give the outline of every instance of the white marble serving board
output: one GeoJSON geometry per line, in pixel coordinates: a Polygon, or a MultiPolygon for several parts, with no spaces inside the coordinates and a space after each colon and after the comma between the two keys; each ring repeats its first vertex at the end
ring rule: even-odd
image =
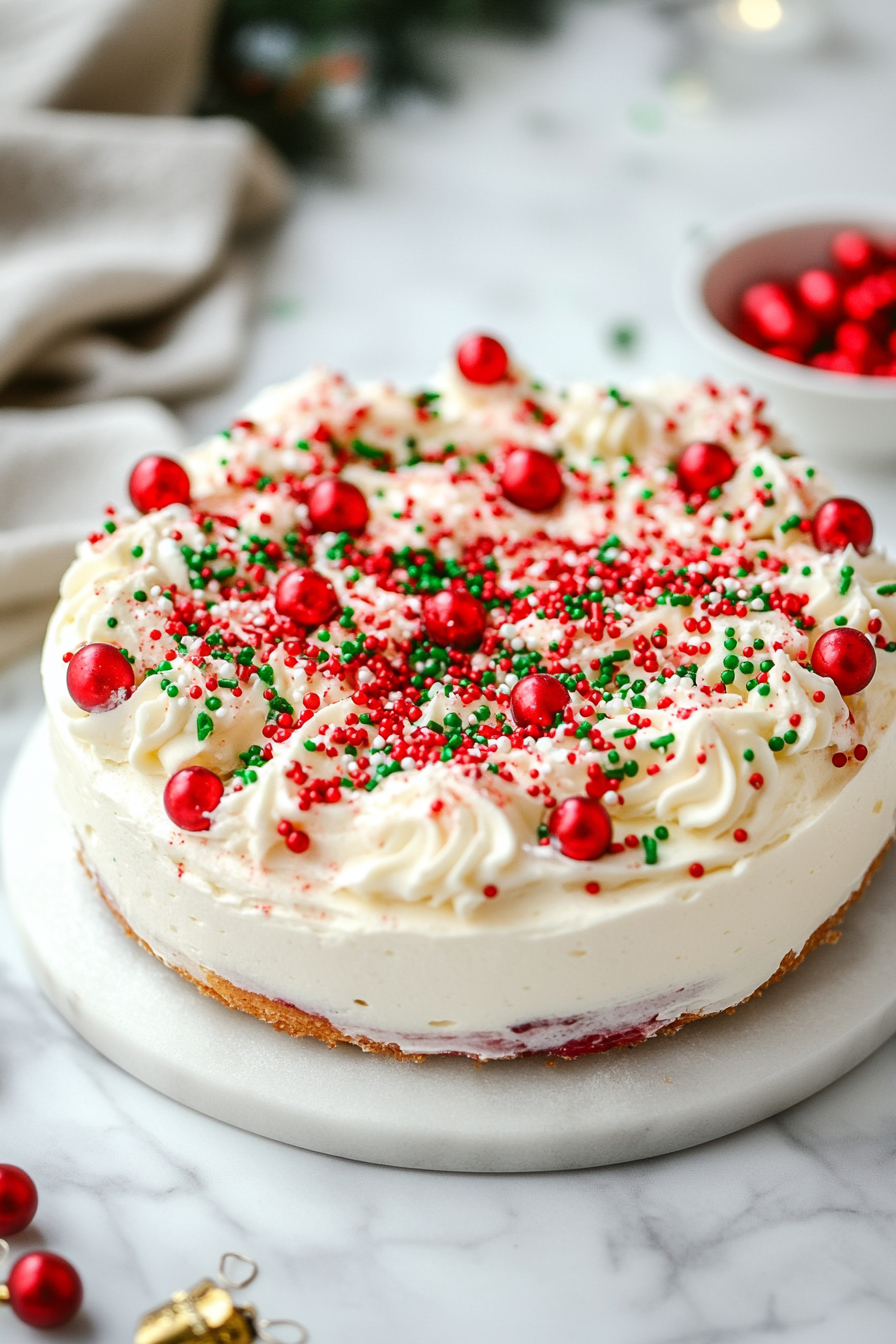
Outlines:
{"type": "Polygon", "coordinates": [[[70,831],[53,798],[46,726],[42,721],[24,746],[6,796],[3,819],[6,887],[33,969],[52,1002],[81,1035],[122,1068],[173,1099],[241,1128],[320,1152],[394,1166],[481,1172],[555,1170],[617,1163],[685,1148],[737,1130],[784,1109],[840,1077],[878,1047],[896,1028],[896,858],[888,860],[860,905],[850,914],[840,944],[817,951],[800,970],[736,1013],[689,1027],[677,1036],[572,1061],[521,1060],[478,1066],[464,1059],[437,1058],[420,1065],[292,1038],[204,996],[125,937],[76,860],[70,831]]]}

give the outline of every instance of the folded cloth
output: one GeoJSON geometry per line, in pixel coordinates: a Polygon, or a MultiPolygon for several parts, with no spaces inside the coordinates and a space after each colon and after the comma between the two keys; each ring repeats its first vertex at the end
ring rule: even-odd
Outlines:
{"type": "Polygon", "coordinates": [[[201,86],[209,35],[219,0],[0,0],[0,109],[47,106],[88,110],[166,115],[188,113],[201,86]]]}
{"type": "Polygon", "coordinates": [[[35,110],[0,116],[0,386],[5,404],[48,405],[138,392],[173,399],[204,392],[233,376],[243,346],[251,274],[242,259],[252,237],[278,217],[287,199],[286,178],[277,161],[252,129],[239,121],[110,116],[35,110]]]}
{"type": "Polygon", "coordinates": [[[78,538],[97,525],[101,505],[118,497],[134,460],[149,452],[178,452],[183,438],[175,417],[146,397],[172,402],[210,390],[233,376],[245,343],[258,239],[278,217],[291,195],[290,178],[255,131],[234,119],[194,120],[186,117],[200,85],[217,0],[0,0],[0,406],[35,408],[0,411],[0,663],[34,636],[78,538]]]}

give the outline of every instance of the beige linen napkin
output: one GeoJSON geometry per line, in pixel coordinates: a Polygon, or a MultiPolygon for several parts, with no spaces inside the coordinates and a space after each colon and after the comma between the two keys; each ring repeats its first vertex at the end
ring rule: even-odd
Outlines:
{"type": "Polygon", "coordinates": [[[247,332],[257,240],[278,217],[290,197],[291,185],[278,160],[252,129],[237,121],[186,118],[200,83],[216,0],[0,0],[0,407],[0,515],[0,662],[20,643],[9,632],[37,629],[78,536],[94,524],[104,503],[121,495],[130,465],[148,451],[171,452],[183,445],[180,427],[172,414],[146,398],[174,401],[207,391],[233,376],[247,332]]]}

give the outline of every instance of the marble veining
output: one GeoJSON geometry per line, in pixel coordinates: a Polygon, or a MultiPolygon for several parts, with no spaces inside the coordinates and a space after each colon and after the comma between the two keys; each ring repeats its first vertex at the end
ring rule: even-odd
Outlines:
{"type": "MultiPolygon", "coordinates": [[[[128,1344],[137,1315],[215,1268],[222,1250],[255,1256],[263,1269],[250,1294],[268,1316],[299,1316],[317,1344],[594,1344],[891,1343],[896,1331],[896,1039],[827,1091],[777,1118],[702,1148],[629,1166],[554,1175],[464,1176],[382,1169],[294,1150],[229,1128],[165,1100],[102,1059],[64,1024],[35,988],[0,903],[0,1158],[22,1164],[37,1179],[42,1200],[34,1230],[16,1239],[16,1251],[44,1243],[73,1259],[86,1279],[86,1310],[55,1340],[128,1344]]],[[[669,29],[641,2],[582,6],[544,46],[491,43],[464,46],[461,100],[439,108],[413,103],[361,135],[355,181],[308,186],[272,258],[268,283],[271,302],[239,386],[185,414],[192,434],[214,428],[256,388],[323,356],[361,375],[423,377],[459,330],[492,325],[550,376],[636,377],[668,368],[700,373],[703,361],[674,324],[668,287],[669,267],[686,230],[702,220],[795,196],[880,192],[882,165],[888,164],[896,15],[886,0],[852,0],[836,9],[839,35],[816,59],[767,67],[701,113],[668,100],[661,79],[681,56],[669,29]],[[643,321],[648,338],[628,363],[598,343],[612,319],[643,321]],[[628,113],[647,99],[662,108],[664,128],[639,130],[628,113]]],[[[40,705],[35,659],[0,676],[0,763],[4,772],[40,705]]],[[[896,476],[885,468],[851,473],[843,484],[872,500],[880,533],[896,542],[896,476]]],[[[33,1343],[37,1336],[7,1314],[0,1328],[8,1344],[33,1343]]]]}

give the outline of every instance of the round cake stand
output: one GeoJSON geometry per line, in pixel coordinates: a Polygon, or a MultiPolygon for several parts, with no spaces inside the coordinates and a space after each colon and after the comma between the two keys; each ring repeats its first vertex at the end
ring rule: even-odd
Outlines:
{"type": "Polygon", "coordinates": [[[572,1061],[519,1060],[478,1066],[462,1058],[435,1058],[420,1065],[290,1037],[206,997],[125,937],[75,858],[72,833],[55,803],[46,728],[40,724],[17,762],[4,805],[3,840],[7,892],[34,972],[54,1005],[81,1035],[124,1070],[189,1107],[249,1131],[324,1153],[395,1166],[476,1172],[557,1170],[617,1163],[678,1150],[733,1132],[788,1107],[842,1076],[896,1031],[896,856],[890,855],[862,900],[848,915],[840,943],[814,952],[799,970],[733,1014],[691,1025],[675,1036],[572,1061]]]}

